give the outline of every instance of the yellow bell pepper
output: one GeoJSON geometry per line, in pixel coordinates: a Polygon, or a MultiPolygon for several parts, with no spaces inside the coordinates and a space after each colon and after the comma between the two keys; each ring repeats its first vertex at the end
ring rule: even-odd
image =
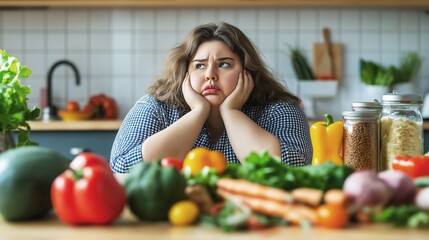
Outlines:
{"type": "Polygon", "coordinates": [[[328,114],[325,114],[326,122],[319,122],[313,123],[310,127],[310,133],[313,151],[312,165],[318,165],[330,161],[338,165],[343,164],[343,160],[340,154],[342,144],[343,136],[343,122],[341,121],[334,122],[332,116],[328,114]]]}

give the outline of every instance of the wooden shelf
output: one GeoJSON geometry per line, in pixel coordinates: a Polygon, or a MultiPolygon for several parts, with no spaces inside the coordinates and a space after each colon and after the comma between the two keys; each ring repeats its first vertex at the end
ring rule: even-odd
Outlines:
{"type": "Polygon", "coordinates": [[[28,8],[37,7],[83,8],[84,7],[93,8],[107,8],[148,7],[159,8],[202,7],[244,7],[246,8],[253,7],[326,7],[343,8],[354,7],[399,8],[429,8],[429,0],[364,0],[208,0],[204,1],[188,0],[12,0],[0,0],[0,7],[9,7],[13,8],[18,7],[28,8]]]}

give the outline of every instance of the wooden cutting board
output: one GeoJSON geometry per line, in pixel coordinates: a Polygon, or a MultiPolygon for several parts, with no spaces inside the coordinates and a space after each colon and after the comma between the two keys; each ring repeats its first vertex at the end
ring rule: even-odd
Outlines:
{"type": "Polygon", "coordinates": [[[331,48],[332,58],[330,56],[326,42],[326,38],[324,42],[320,42],[314,43],[313,48],[312,65],[313,73],[316,79],[321,77],[332,76],[340,83],[342,78],[343,56],[342,57],[343,48],[342,44],[338,43],[332,43],[329,38],[329,43],[331,48]],[[334,67],[333,69],[334,73],[332,71],[331,63],[333,63],[334,67]]]}

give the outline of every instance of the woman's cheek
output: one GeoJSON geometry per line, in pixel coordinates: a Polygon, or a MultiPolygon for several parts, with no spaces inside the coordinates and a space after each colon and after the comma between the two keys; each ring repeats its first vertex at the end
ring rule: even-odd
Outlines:
{"type": "Polygon", "coordinates": [[[190,73],[190,82],[192,89],[198,93],[200,93],[199,89],[201,84],[200,83],[198,76],[197,76],[194,74],[190,73]]]}

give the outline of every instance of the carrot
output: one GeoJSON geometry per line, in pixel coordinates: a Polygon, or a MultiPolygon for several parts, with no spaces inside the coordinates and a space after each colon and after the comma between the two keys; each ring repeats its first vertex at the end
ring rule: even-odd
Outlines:
{"type": "Polygon", "coordinates": [[[268,199],[282,203],[287,202],[291,202],[292,198],[291,194],[286,191],[282,189],[275,188],[266,186],[248,181],[247,180],[239,179],[222,178],[217,181],[217,187],[220,189],[239,194],[249,196],[261,198],[268,199]]]}
{"type": "Polygon", "coordinates": [[[251,196],[242,195],[235,193],[229,192],[224,190],[218,189],[218,194],[224,198],[233,202],[238,203],[236,202],[243,203],[247,206],[252,210],[270,216],[283,218],[289,221],[294,224],[301,224],[303,220],[314,224],[317,220],[317,216],[315,210],[309,207],[301,205],[297,205],[289,203],[281,203],[277,201],[270,200],[251,196]]]}
{"type": "Polygon", "coordinates": [[[317,189],[305,188],[297,188],[292,191],[292,196],[295,202],[303,203],[315,207],[320,205],[323,195],[323,191],[317,189]]]}
{"type": "Polygon", "coordinates": [[[347,206],[349,204],[350,200],[347,196],[342,190],[338,189],[331,189],[327,191],[324,196],[324,202],[328,204],[335,204],[343,206],[347,206]]]}
{"type": "Polygon", "coordinates": [[[314,209],[308,206],[302,205],[294,205],[294,206],[291,210],[285,217],[285,219],[294,224],[302,224],[306,222],[313,224],[313,225],[317,223],[317,214],[316,209],[314,209]]]}
{"type": "Polygon", "coordinates": [[[282,217],[288,213],[290,206],[285,204],[282,204],[278,202],[259,198],[240,195],[225,191],[221,190],[218,190],[218,194],[224,198],[224,199],[233,200],[236,202],[242,202],[253,210],[270,216],[282,217]]]}

